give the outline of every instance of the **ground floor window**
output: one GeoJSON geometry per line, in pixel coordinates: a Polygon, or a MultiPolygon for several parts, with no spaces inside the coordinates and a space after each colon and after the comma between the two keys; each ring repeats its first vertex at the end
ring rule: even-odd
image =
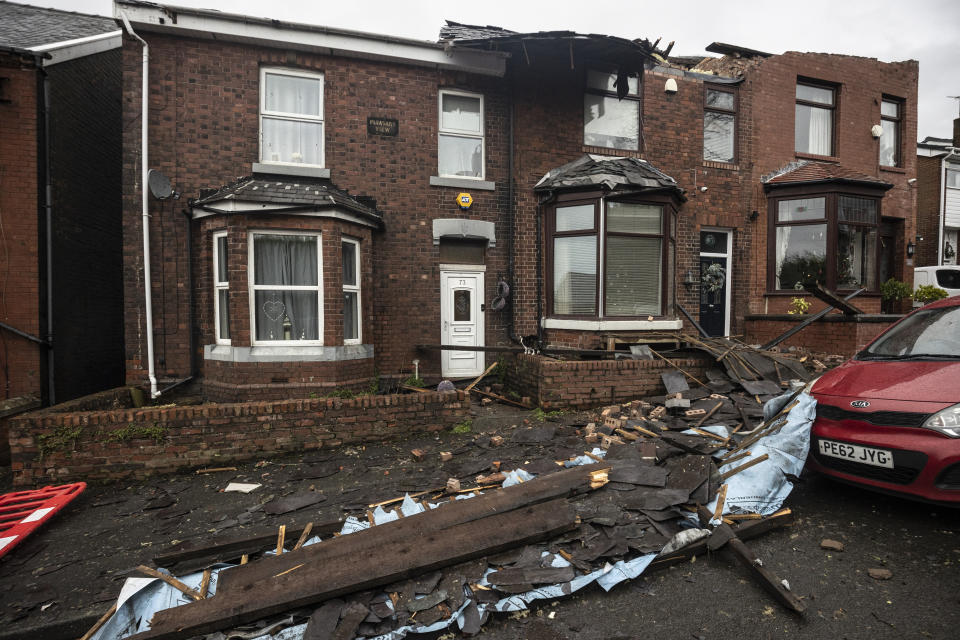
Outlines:
{"type": "Polygon", "coordinates": [[[587,201],[560,202],[548,213],[549,255],[551,288],[550,312],[552,316],[631,318],[662,315],[664,311],[664,278],[666,255],[672,256],[672,237],[667,233],[670,220],[666,204],[605,200],[600,198],[587,201]]]}
{"type": "Polygon", "coordinates": [[[250,242],[251,278],[252,322],[251,331],[254,343],[322,343],[322,276],[320,266],[320,235],[278,232],[252,232],[250,242]]]}
{"type": "Polygon", "coordinates": [[[800,290],[817,282],[831,289],[849,290],[863,288],[875,292],[878,288],[878,230],[880,219],[880,198],[872,196],[836,193],[773,198],[771,202],[770,286],[774,290],[800,290]]]}
{"type": "Polygon", "coordinates": [[[342,249],[342,275],[344,303],[343,316],[343,331],[345,344],[356,344],[361,342],[360,269],[360,245],[358,241],[344,238],[341,243],[342,249]]]}

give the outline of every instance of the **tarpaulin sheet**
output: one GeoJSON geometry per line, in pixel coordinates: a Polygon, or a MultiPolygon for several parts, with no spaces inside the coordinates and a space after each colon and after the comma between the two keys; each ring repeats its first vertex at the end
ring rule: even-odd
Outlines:
{"type": "MultiPolygon", "coordinates": [[[[767,515],[778,510],[793,487],[787,475],[799,476],[809,449],[810,431],[815,415],[816,400],[802,392],[797,404],[772,431],[749,448],[752,458],[767,453],[769,459],[729,478],[726,482],[728,488],[723,513],[755,512],[767,515]]],[[[399,640],[412,633],[426,633],[440,631],[454,625],[463,629],[465,609],[475,605],[483,622],[491,612],[508,612],[525,610],[532,602],[543,599],[557,599],[571,594],[594,582],[607,591],[624,581],[640,576],[658,554],[648,554],[605,566],[590,573],[578,576],[568,582],[540,587],[487,604],[474,603],[470,598],[472,591],[464,586],[464,604],[447,618],[430,625],[406,625],[372,640],[399,640]]],[[[160,580],[129,577],[121,592],[117,612],[90,640],[118,640],[149,628],[147,623],[156,611],[188,603],[187,597],[160,580]]],[[[340,535],[346,535],[400,518],[396,510],[374,509],[374,526],[351,516],[345,520],[340,535]]],[[[264,640],[303,640],[306,623],[260,636],[264,640]]],[[[680,532],[665,547],[683,546],[706,535],[706,530],[691,528],[680,532]]],[[[406,495],[398,507],[405,517],[440,505],[419,503],[406,495]]],[[[764,408],[765,418],[769,420],[785,405],[790,393],[768,401],[764,408]]],[[[534,480],[534,476],[521,469],[508,474],[504,486],[534,480]]],[[[178,577],[191,588],[198,589],[202,578],[202,571],[178,577]]],[[[218,572],[233,565],[219,564],[214,567],[209,593],[215,593],[218,572]]],[[[565,466],[592,464],[594,459],[585,455],[566,462],[565,466]]],[[[726,437],[728,431],[722,426],[706,426],[705,430],[726,437]]],[[[553,556],[550,566],[561,567],[570,565],[563,557],[553,556]]],[[[721,473],[746,462],[742,459],[736,463],[719,467],[721,473]]],[[[596,448],[590,453],[598,457],[606,456],[604,450],[596,448]]],[[[489,568],[479,583],[487,586],[486,577],[494,570],[489,568]]],[[[470,493],[456,498],[467,499],[478,494],[470,493]]],[[[319,543],[320,538],[314,537],[305,544],[319,543]]],[[[717,507],[715,498],[708,507],[711,511],[717,507]]]]}

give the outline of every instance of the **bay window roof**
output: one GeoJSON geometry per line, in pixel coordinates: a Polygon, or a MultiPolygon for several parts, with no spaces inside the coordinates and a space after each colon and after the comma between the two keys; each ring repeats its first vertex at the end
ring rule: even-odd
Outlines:
{"type": "Polygon", "coordinates": [[[848,169],[840,164],[805,160],[789,163],[789,164],[763,177],[762,181],[766,190],[780,186],[793,186],[838,183],[854,184],[886,190],[893,188],[892,184],[874,176],[848,169]]]}
{"type": "Polygon", "coordinates": [[[372,199],[351,195],[337,188],[327,179],[298,178],[293,180],[264,175],[241,178],[220,188],[201,190],[200,197],[190,202],[195,215],[256,213],[261,214],[301,214],[328,215],[336,217],[340,214],[358,223],[377,228],[383,228],[383,218],[372,199]]]}
{"type": "Polygon", "coordinates": [[[623,193],[659,191],[669,192],[684,201],[683,189],[679,187],[675,179],[663,172],[647,161],[638,158],[612,157],[584,154],[580,158],[552,170],[543,176],[534,188],[536,191],[583,190],[600,187],[623,193]]]}

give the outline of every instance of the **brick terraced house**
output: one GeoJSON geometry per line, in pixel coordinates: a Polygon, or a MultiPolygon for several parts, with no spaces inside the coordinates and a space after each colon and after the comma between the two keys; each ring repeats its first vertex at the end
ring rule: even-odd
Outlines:
{"type": "Polygon", "coordinates": [[[0,432],[4,417],[39,404],[48,405],[123,384],[121,240],[121,35],[114,19],[0,1],[0,432]]]}
{"type": "MultiPolygon", "coordinates": [[[[569,32],[524,33],[448,22],[436,43],[128,0],[116,0],[116,17],[124,24],[124,121],[147,124],[124,127],[124,312],[127,382],[160,389],[197,377],[213,400],[295,397],[368,387],[372,379],[474,377],[496,356],[473,350],[418,350],[417,345],[488,346],[535,343],[588,349],[689,327],[683,309],[712,335],[744,335],[756,341],[782,330],[792,298],[814,280],[842,294],[865,288],[856,303],[868,313],[880,311],[879,283],[890,276],[910,280],[905,245],[915,234],[915,195],[908,181],[916,173],[917,64],[820,53],[766,53],[714,42],[707,50],[718,56],[674,57],[647,41],[569,32]]],[[[838,331],[824,333],[825,350],[838,331]]]]}

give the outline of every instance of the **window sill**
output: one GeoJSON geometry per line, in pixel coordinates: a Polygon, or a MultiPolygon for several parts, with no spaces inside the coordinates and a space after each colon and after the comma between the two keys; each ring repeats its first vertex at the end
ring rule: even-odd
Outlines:
{"type": "Polygon", "coordinates": [[[267,163],[258,163],[256,162],[252,164],[252,172],[256,174],[262,174],[283,175],[303,177],[326,178],[330,178],[331,173],[329,168],[301,165],[294,165],[267,163]]]}
{"type": "Polygon", "coordinates": [[[682,328],[682,321],[669,319],[655,320],[585,320],[554,318],[544,318],[542,322],[544,328],[551,329],[562,329],[604,331],[623,330],[673,330],[682,328]]]}
{"type": "Polygon", "coordinates": [[[798,159],[804,159],[825,162],[837,163],[841,160],[836,156],[828,156],[813,154],[799,152],[795,152],[795,157],[798,159]]]}
{"type": "MultiPolygon", "coordinates": [[[[817,299],[812,294],[804,290],[786,290],[782,291],[766,291],[763,295],[767,297],[803,297],[817,299]]],[[[851,300],[851,304],[855,304],[857,299],[873,297],[878,297],[881,295],[880,291],[865,291],[851,300]]],[[[854,289],[834,291],[834,293],[842,298],[854,292],[854,289]]]]}
{"type": "Polygon", "coordinates": [[[629,157],[642,159],[642,154],[639,150],[623,149],[619,149],[607,147],[601,147],[589,145],[583,145],[582,150],[585,153],[593,155],[597,155],[614,158],[621,157],[629,157]]]}
{"type": "Polygon", "coordinates": [[[736,171],[740,169],[739,165],[736,163],[729,163],[716,161],[704,160],[702,162],[702,166],[706,167],[719,169],[732,170],[736,171]]]}
{"type": "Polygon", "coordinates": [[[261,346],[245,347],[225,345],[209,344],[204,346],[204,359],[229,362],[253,363],[260,362],[327,362],[366,359],[374,358],[374,350],[372,344],[363,344],[332,346],[261,346]]]}
{"type": "Polygon", "coordinates": [[[474,178],[452,177],[430,176],[429,183],[432,186],[461,188],[468,189],[493,191],[496,187],[495,182],[474,178]]]}
{"type": "Polygon", "coordinates": [[[881,172],[886,172],[902,174],[906,174],[907,172],[906,168],[891,166],[885,166],[881,165],[879,168],[881,172]]]}

